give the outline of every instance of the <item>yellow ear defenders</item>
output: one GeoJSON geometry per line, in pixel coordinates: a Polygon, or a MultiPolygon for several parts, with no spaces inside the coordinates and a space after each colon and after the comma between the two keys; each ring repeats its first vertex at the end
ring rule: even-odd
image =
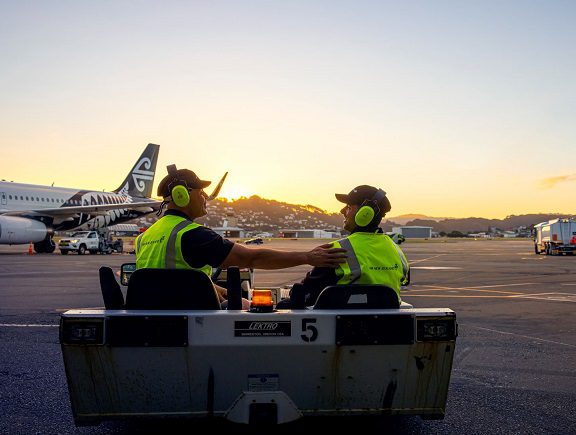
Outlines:
{"type": "Polygon", "coordinates": [[[184,207],[188,205],[190,201],[190,197],[188,187],[186,182],[178,177],[176,165],[172,164],[167,166],[168,173],[172,176],[173,180],[169,183],[168,189],[170,192],[172,202],[179,207],[184,207]]]}
{"type": "Polygon", "coordinates": [[[385,197],[386,193],[382,189],[378,189],[374,196],[369,200],[364,201],[359,209],[354,216],[354,220],[357,226],[361,227],[365,227],[369,225],[375,217],[380,211],[378,204],[385,197]]]}

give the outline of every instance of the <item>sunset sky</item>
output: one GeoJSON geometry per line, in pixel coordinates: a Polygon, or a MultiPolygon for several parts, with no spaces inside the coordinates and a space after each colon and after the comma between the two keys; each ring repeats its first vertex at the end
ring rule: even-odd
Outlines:
{"type": "Polygon", "coordinates": [[[576,1],[566,0],[432,0],[424,1],[252,0],[156,1],[86,0],[18,1],[0,0],[0,180],[100,190],[116,189],[148,142],[161,144],[156,183],[165,175],[168,163],[194,170],[201,178],[216,181],[229,170],[221,195],[229,198],[254,195],[297,204],[311,204],[335,213],[341,208],[333,193],[346,193],[359,184],[371,184],[387,190],[392,206],[390,217],[414,212],[436,217],[473,217],[500,218],[516,213],[576,213],[576,1]]]}

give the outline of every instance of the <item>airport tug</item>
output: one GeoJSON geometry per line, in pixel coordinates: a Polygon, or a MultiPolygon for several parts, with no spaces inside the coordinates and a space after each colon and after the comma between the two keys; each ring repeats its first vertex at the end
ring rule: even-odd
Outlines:
{"type": "Polygon", "coordinates": [[[208,275],[192,270],[136,269],[134,264],[124,264],[120,281],[127,286],[126,300],[111,268],[100,268],[100,281],[106,309],[69,310],[61,315],[60,338],[74,421],[77,426],[97,424],[104,420],[145,417],[214,418],[242,424],[282,424],[308,417],[331,416],[418,415],[425,419],[443,419],[445,412],[457,334],[456,313],[448,308],[416,308],[404,302],[399,305],[395,293],[386,287],[361,285],[327,287],[313,306],[304,306],[300,286],[294,285],[291,290],[294,309],[275,310],[276,299],[288,290],[251,288],[253,271],[234,268],[217,272],[226,278],[229,300],[227,309],[221,309],[208,275]],[[241,310],[241,296],[251,299],[251,309],[241,310]]]}

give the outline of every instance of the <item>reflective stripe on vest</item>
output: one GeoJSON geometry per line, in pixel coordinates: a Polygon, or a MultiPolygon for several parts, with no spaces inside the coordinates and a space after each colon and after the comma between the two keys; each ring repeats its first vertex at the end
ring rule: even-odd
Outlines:
{"type": "Polygon", "coordinates": [[[194,222],[178,216],[169,215],[165,215],[137,238],[135,246],[137,268],[159,268],[182,269],[193,269],[202,271],[210,277],[212,272],[212,268],[209,264],[199,268],[193,268],[183,259],[181,248],[181,241],[182,235],[186,232],[200,227],[200,225],[194,222]]]}
{"type": "Polygon", "coordinates": [[[352,284],[361,277],[361,268],[353,248],[352,245],[348,239],[341,239],[339,244],[342,248],[346,249],[347,261],[349,279],[350,281],[346,284],[352,284]]]}
{"type": "Polygon", "coordinates": [[[402,262],[403,270],[403,276],[401,282],[402,286],[406,283],[408,276],[409,266],[408,261],[400,248],[397,244],[393,242],[395,247],[402,262]]]}

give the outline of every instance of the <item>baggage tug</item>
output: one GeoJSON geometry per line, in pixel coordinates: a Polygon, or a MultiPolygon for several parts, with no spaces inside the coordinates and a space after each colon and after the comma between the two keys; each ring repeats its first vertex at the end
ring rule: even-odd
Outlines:
{"type": "Polygon", "coordinates": [[[275,311],[273,297],[260,303],[254,298],[251,310],[229,309],[142,309],[132,302],[129,284],[125,306],[102,309],[69,310],[61,315],[60,340],[75,425],[94,425],[104,420],[145,417],[218,418],[241,424],[282,424],[308,417],[367,415],[418,415],[425,419],[443,419],[445,412],[457,334],[456,313],[448,308],[415,308],[403,302],[398,308],[379,307],[371,300],[376,286],[339,286],[325,289],[314,306],[275,311]],[[333,298],[335,292],[347,291],[350,296],[343,305],[341,297],[333,298]]]}

